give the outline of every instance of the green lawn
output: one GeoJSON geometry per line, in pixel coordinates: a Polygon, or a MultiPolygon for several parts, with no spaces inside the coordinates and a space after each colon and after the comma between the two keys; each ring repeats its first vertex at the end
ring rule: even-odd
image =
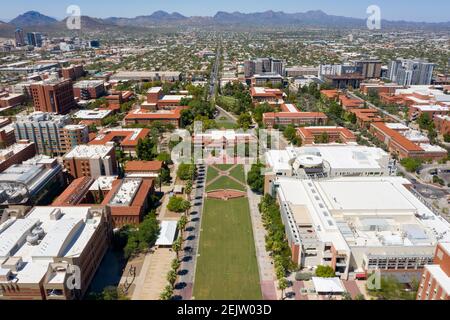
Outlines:
{"type": "Polygon", "coordinates": [[[216,122],[219,127],[219,129],[234,129],[236,127],[236,123],[224,121],[219,121],[221,120],[217,121],[216,122]]]}
{"type": "Polygon", "coordinates": [[[241,191],[245,191],[246,189],[244,186],[231,179],[226,176],[223,176],[218,179],[209,185],[207,186],[206,191],[208,192],[221,189],[228,189],[241,191]]]}
{"type": "Polygon", "coordinates": [[[217,167],[219,170],[223,171],[227,171],[232,167],[234,166],[230,164],[217,164],[213,166],[217,167]]]}
{"type": "Polygon", "coordinates": [[[194,287],[194,297],[198,300],[262,300],[257,262],[248,202],[246,198],[226,201],[211,199],[206,199],[202,221],[202,230],[200,238],[200,245],[194,287]]]}
{"type": "Polygon", "coordinates": [[[209,166],[207,170],[207,180],[208,182],[212,180],[218,176],[219,174],[219,172],[214,168],[210,166],[209,166]]]}
{"type": "Polygon", "coordinates": [[[239,165],[230,171],[230,176],[231,176],[245,184],[246,183],[245,176],[244,167],[241,165],[239,165]]]}

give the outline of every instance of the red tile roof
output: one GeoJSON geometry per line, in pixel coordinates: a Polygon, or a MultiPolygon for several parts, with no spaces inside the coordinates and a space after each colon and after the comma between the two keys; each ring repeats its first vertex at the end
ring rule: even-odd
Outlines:
{"type": "Polygon", "coordinates": [[[162,168],[163,162],[161,161],[128,161],[125,165],[125,172],[144,172],[148,171],[153,172],[157,172],[161,170],[162,168]]]}

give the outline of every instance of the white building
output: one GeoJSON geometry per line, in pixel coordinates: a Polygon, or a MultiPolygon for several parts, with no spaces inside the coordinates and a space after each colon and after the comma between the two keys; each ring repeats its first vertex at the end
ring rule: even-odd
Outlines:
{"type": "Polygon", "coordinates": [[[376,269],[385,272],[395,271],[396,276],[401,280],[407,281],[411,276],[418,277],[425,265],[432,263],[435,249],[438,242],[450,241],[450,224],[432,211],[416,197],[410,189],[410,181],[400,177],[344,177],[318,180],[278,177],[274,182],[273,194],[278,200],[289,243],[293,251],[293,259],[304,267],[314,267],[318,265],[328,265],[334,268],[337,275],[344,279],[350,278],[365,277],[376,269]]]}
{"type": "Polygon", "coordinates": [[[289,147],[284,150],[269,150],[265,155],[266,165],[269,171],[275,176],[289,176],[306,177],[310,176],[325,177],[354,176],[381,176],[395,174],[395,165],[389,154],[379,148],[375,148],[350,144],[345,145],[337,144],[329,144],[298,148],[289,147]]]}

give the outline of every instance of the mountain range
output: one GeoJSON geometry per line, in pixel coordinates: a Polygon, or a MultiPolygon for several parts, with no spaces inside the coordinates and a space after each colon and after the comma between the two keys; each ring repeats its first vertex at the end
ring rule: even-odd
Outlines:
{"type": "MultiPolygon", "coordinates": [[[[133,18],[113,17],[102,19],[83,16],[82,21],[83,31],[123,30],[132,27],[137,30],[158,26],[164,27],[185,26],[217,26],[228,27],[239,26],[246,27],[301,26],[352,28],[366,28],[366,20],[362,19],[331,15],[319,10],[297,13],[287,13],[280,11],[269,11],[253,13],[229,12],[218,11],[214,16],[207,17],[203,16],[196,16],[188,17],[176,12],[170,13],[163,11],[157,11],[149,15],[138,16],[133,18]]],[[[15,18],[8,23],[0,22],[0,35],[10,32],[18,27],[45,32],[60,31],[64,28],[66,19],[60,21],[56,19],[42,14],[36,11],[28,11],[15,18]]],[[[441,28],[450,29],[450,22],[435,23],[397,21],[390,21],[382,20],[382,26],[386,28],[400,28],[404,27],[417,28],[441,28]]]]}

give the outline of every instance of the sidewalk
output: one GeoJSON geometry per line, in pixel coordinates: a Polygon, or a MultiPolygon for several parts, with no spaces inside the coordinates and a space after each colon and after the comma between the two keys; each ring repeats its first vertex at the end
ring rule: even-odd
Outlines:
{"type": "MultiPolygon", "coordinates": [[[[265,248],[265,241],[266,231],[263,225],[261,215],[258,206],[262,196],[255,194],[247,185],[247,192],[250,209],[252,223],[257,257],[260,278],[261,288],[264,300],[275,300],[281,297],[281,292],[278,292],[276,284],[276,277],[272,259],[265,248]]],[[[246,164],[245,168],[246,176],[251,167],[246,164]]]]}

